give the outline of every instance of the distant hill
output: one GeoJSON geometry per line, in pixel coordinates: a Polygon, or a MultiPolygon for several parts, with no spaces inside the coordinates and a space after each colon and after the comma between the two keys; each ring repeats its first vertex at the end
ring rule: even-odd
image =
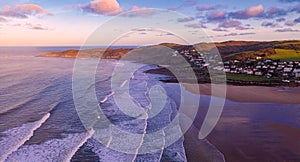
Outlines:
{"type": "MultiPolygon", "coordinates": [[[[217,49],[225,61],[228,60],[238,59],[239,60],[245,60],[249,58],[255,58],[258,56],[264,57],[268,59],[291,60],[300,60],[300,40],[290,40],[288,41],[266,41],[262,42],[258,41],[231,41],[212,43],[200,43],[193,45],[183,45],[172,43],[164,43],[156,45],[150,47],[159,47],[163,46],[171,48],[177,50],[191,49],[195,47],[199,51],[213,52],[217,49]]],[[[117,59],[123,56],[127,53],[132,50],[123,48],[119,49],[113,49],[109,48],[105,50],[100,48],[99,49],[77,50],[71,50],[56,52],[51,52],[41,55],[41,57],[53,57],[74,58],[78,56],[81,57],[100,57],[100,53],[103,58],[111,59],[109,58],[117,59]],[[80,55],[77,53],[80,52],[80,55]]]]}
{"type": "Polygon", "coordinates": [[[51,57],[70,58],[74,58],[78,57],[85,58],[97,58],[101,56],[102,58],[111,59],[117,59],[123,56],[127,53],[133,49],[127,48],[114,49],[110,48],[104,49],[106,48],[95,48],[95,49],[77,50],[72,50],[74,49],[63,51],[53,52],[49,52],[38,56],[41,57],[51,57]]]}
{"type": "MultiPolygon", "coordinates": [[[[267,58],[274,59],[287,60],[294,59],[299,60],[300,58],[300,41],[275,41],[267,42],[247,41],[227,41],[229,42],[215,43],[215,45],[224,60],[234,60],[232,59],[244,60],[250,58],[256,58],[257,56],[261,56],[267,58]]],[[[200,44],[195,45],[198,46],[204,46],[206,45],[200,44]]]]}

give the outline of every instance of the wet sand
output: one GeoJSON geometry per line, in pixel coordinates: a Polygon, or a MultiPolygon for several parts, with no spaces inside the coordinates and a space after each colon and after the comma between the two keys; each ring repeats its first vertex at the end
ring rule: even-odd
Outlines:
{"type": "MultiPolygon", "coordinates": [[[[271,161],[278,162],[287,161],[296,162],[300,161],[300,104],[300,87],[270,87],[248,86],[238,86],[228,85],[227,90],[226,103],[221,117],[214,129],[206,139],[211,143],[223,154],[226,161],[233,162],[242,162],[271,161]]],[[[197,138],[203,115],[198,115],[194,121],[194,125],[185,135],[185,139],[184,144],[188,161],[194,162],[201,161],[218,161],[212,158],[211,150],[206,146],[204,141],[197,138]]],[[[204,95],[211,95],[211,89],[209,84],[199,84],[200,92],[204,95]]],[[[193,86],[185,83],[184,88],[193,93],[197,93],[193,86]]],[[[207,105],[200,105],[206,108],[207,105]]]]}
{"type": "MultiPolygon", "coordinates": [[[[265,102],[270,103],[291,104],[300,104],[300,87],[274,87],[252,86],[241,86],[227,85],[226,88],[227,88],[226,95],[226,99],[238,102],[265,102]]],[[[205,95],[211,95],[211,85],[209,84],[199,84],[199,91],[195,90],[194,87],[196,87],[189,84],[183,84],[185,88],[189,91],[193,93],[198,93],[200,90],[200,94],[205,95]]],[[[218,97],[218,94],[214,94],[214,95],[218,97]]]]}
{"type": "Polygon", "coordinates": [[[222,162],[224,161],[224,157],[222,153],[217,150],[207,139],[198,139],[198,135],[199,129],[192,125],[189,130],[185,133],[184,138],[185,138],[184,143],[186,155],[189,162],[197,162],[201,161],[206,162],[222,162]]]}

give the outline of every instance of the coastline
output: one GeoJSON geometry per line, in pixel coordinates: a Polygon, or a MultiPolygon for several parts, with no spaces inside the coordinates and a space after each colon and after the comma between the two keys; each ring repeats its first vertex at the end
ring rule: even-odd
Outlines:
{"type": "MultiPolygon", "coordinates": [[[[286,87],[280,86],[276,87],[258,86],[245,86],[227,85],[226,95],[226,99],[237,102],[242,102],[269,103],[290,104],[300,104],[299,95],[300,91],[300,87],[286,87]]],[[[199,86],[199,90],[201,95],[211,95],[211,85],[213,84],[198,84],[199,86]]],[[[185,89],[192,93],[197,94],[197,91],[193,88],[192,84],[186,83],[182,83],[185,88],[185,89]]]]}
{"type": "Polygon", "coordinates": [[[188,162],[197,162],[201,161],[210,162],[224,162],[225,160],[225,158],[223,154],[212,144],[206,139],[198,139],[198,135],[199,129],[192,125],[184,135],[184,139],[185,139],[183,143],[184,145],[186,156],[188,162]]]}
{"type": "MultiPolygon", "coordinates": [[[[288,124],[286,124],[282,121],[277,121],[281,118],[285,119],[284,114],[281,115],[277,113],[286,108],[297,110],[297,104],[300,104],[299,97],[300,87],[273,87],[251,86],[241,86],[227,85],[227,93],[226,100],[230,100],[230,102],[226,102],[223,113],[217,125],[207,138],[213,147],[221,153],[227,161],[273,161],[271,160],[281,161],[285,159],[298,159],[300,147],[299,143],[295,143],[295,139],[299,139],[299,127],[288,124]],[[259,120],[254,119],[247,114],[254,114],[254,117],[258,115],[258,112],[263,118],[259,120]],[[278,119],[271,121],[267,114],[273,117],[272,113],[278,115],[278,119]],[[283,107],[271,106],[281,104],[291,105],[291,107],[283,107]],[[283,136],[279,140],[277,136],[283,136]],[[265,107],[267,102],[269,106],[265,107]]],[[[188,161],[196,162],[200,159],[204,161],[222,161],[219,155],[213,153],[209,146],[205,145],[204,141],[197,138],[200,123],[201,125],[201,117],[197,116],[194,123],[184,136],[185,138],[184,145],[188,161]],[[212,159],[212,155],[215,155],[216,159],[212,159]]],[[[211,94],[211,84],[199,84],[200,94],[209,97],[211,94]]],[[[194,94],[198,94],[191,84],[183,84],[184,88],[188,91],[194,94]]]]}

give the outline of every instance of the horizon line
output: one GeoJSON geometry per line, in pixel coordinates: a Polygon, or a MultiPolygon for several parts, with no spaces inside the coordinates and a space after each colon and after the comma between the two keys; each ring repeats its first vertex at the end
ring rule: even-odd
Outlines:
{"type": "MultiPolygon", "coordinates": [[[[110,47],[120,47],[137,46],[135,47],[143,46],[147,46],[163,44],[170,43],[170,44],[187,45],[193,45],[203,43],[217,43],[234,42],[270,42],[283,41],[281,42],[288,41],[300,41],[300,39],[280,39],[278,40],[232,40],[209,42],[200,42],[192,44],[181,44],[174,42],[163,42],[158,44],[154,44],[136,45],[119,45],[107,46],[110,47]]],[[[86,46],[80,45],[0,45],[0,47],[104,47],[108,45],[84,45],[86,46]]]]}

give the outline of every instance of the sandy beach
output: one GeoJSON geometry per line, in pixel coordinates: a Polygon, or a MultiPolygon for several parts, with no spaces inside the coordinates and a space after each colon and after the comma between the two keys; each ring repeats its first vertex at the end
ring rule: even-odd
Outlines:
{"type": "Polygon", "coordinates": [[[184,143],[186,155],[189,162],[199,162],[200,159],[200,161],[211,162],[222,162],[224,161],[224,157],[221,152],[220,152],[212,145],[211,145],[207,139],[198,139],[198,135],[199,129],[192,125],[189,130],[185,133],[184,138],[185,138],[184,143]]]}
{"type": "MultiPolygon", "coordinates": [[[[252,86],[243,86],[227,85],[226,88],[227,88],[226,93],[226,99],[231,100],[237,102],[265,102],[269,103],[290,104],[300,104],[300,87],[274,87],[252,86]]],[[[199,84],[199,91],[195,90],[194,87],[196,87],[189,84],[183,84],[186,90],[187,90],[193,93],[198,93],[200,90],[200,94],[205,95],[211,95],[211,85],[209,84],[199,84]]],[[[218,93],[215,94],[218,98],[218,93]]]]}
{"type": "MultiPolygon", "coordinates": [[[[262,161],[300,161],[300,138],[299,134],[300,130],[299,123],[299,112],[300,96],[300,87],[271,87],[249,86],[239,86],[227,85],[226,99],[232,101],[225,103],[222,115],[214,129],[206,139],[211,143],[224,155],[225,161],[234,162],[247,161],[245,162],[262,161]]],[[[194,121],[194,125],[185,134],[185,140],[184,144],[186,149],[187,160],[193,162],[202,161],[221,161],[222,159],[216,154],[212,154],[212,147],[209,147],[206,142],[197,138],[203,115],[198,115],[194,121]],[[211,155],[216,155],[214,159],[211,155]]],[[[205,95],[211,95],[211,86],[208,84],[199,84],[200,94],[205,95]]],[[[185,89],[193,93],[198,93],[194,86],[188,84],[184,84],[185,89]]],[[[202,105],[200,106],[207,107],[207,105],[202,105]]]]}

